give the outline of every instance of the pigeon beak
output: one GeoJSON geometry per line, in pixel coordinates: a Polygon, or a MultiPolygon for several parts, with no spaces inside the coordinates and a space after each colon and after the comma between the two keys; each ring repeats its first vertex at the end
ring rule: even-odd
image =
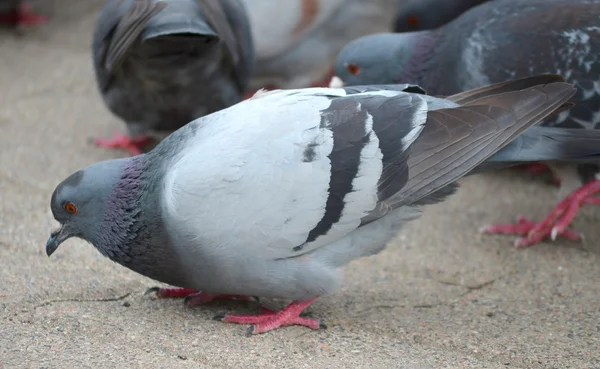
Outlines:
{"type": "Polygon", "coordinates": [[[340,88],[344,87],[344,83],[342,79],[334,75],[331,79],[329,83],[329,88],[340,88]]]}
{"type": "Polygon", "coordinates": [[[73,235],[66,231],[64,225],[59,229],[52,232],[46,244],[46,252],[49,258],[53,254],[60,245],[62,243],[73,235]]]}

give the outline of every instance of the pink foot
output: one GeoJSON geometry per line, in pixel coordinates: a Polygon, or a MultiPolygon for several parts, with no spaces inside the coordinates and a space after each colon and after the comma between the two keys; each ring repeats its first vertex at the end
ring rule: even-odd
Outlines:
{"type": "Polygon", "coordinates": [[[600,192],[600,181],[595,179],[573,192],[557,205],[543,222],[537,223],[521,216],[517,218],[517,224],[499,225],[492,225],[482,228],[482,232],[492,234],[515,234],[525,236],[516,240],[514,245],[518,248],[528,247],[536,244],[549,237],[553,240],[559,235],[574,241],[581,239],[582,235],[574,231],[568,229],[569,224],[573,221],[581,207],[586,204],[591,204],[600,205],[600,198],[592,197],[600,192]]]}
{"type": "Polygon", "coordinates": [[[118,134],[120,133],[115,133],[113,139],[96,139],[94,142],[97,146],[107,148],[119,148],[123,149],[127,151],[133,155],[140,155],[142,152],[142,147],[150,142],[151,138],[146,136],[142,136],[134,138],[130,138],[129,136],[118,134]]]}
{"type": "Polygon", "coordinates": [[[536,175],[541,174],[550,170],[550,169],[547,164],[541,163],[532,163],[527,165],[526,164],[528,171],[529,171],[531,175],[536,175]]]}
{"type": "Polygon", "coordinates": [[[155,293],[158,298],[184,298],[184,304],[192,306],[199,305],[220,299],[229,299],[250,301],[250,297],[238,295],[218,294],[212,294],[191,289],[185,288],[166,288],[152,287],[145,292],[146,295],[153,293],[155,293]]]}
{"type": "Polygon", "coordinates": [[[327,329],[326,325],[319,320],[300,317],[300,313],[317,299],[315,298],[305,301],[295,301],[279,312],[275,312],[266,308],[262,307],[259,315],[218,315],[213,318],[227,323],[246,324],[253,324],[246,330],[246,335],[258,334],[270,331],[282,327],[292,325],[300,325],[308,327],[312,329],[327,329]]]}
{"type": "Polygon", "coordinates": [[[30,4],[25,1],[22,1],[17,8],[12,11],[2,14],[0,14],[0,23],[8,24],[12,26],[27,25],[35,25],[44,23],[47,21],[47,17],[40,15],[34,13],[32,9],[30,4]]]}
{"type": "MultiPolygon", "coordinates": [[[[517,166],[528,170],[531,176],[538,176],[548,172],[552,173],[549,166],[543,163],[532,163],[528,164],[525,164],[517,166]]],[[[560,184],[560,179],[556,178],[557,177],[552,176],[552,181],[555,185],[559,186],[560,184]]]]}

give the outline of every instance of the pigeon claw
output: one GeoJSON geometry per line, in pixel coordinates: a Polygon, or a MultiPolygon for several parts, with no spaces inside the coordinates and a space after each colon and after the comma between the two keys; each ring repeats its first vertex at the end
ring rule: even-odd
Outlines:
{"type": "Polygon", "coordinates": [[[160,288],[158,287],[152,287],[148,289],[144,292],[145,297],[146,296],[151,294],[155,294],[158,295],[158,293],[160,290],[160,288]]]}
{"type": "Polygon", "coordinates": [[[515,241],[515,247],[520,248],[532,246],[541,242],[547,238],[554,240],[559,236],[564,237],[572,241],[577,241],[583,239],[583,235],[568,228],[576,216],[580,208],[587,204],[600,205],[600,198],[594,196],[600,192],[600,180],[595,179],[573,192],[557,205],[543,221],[538,223],[521,216],[517,218],[517,224],[511,224],[491,225],[482,228],[482,232],[490,234],[514,234],[524,236],[515,241]]]}
{"type": "Polygon", "coordinates": [[[147,290],[143,295],[148,295],[154,293],[157,297],[162,298],[182,298],[199,293],[199,291],[193,289],[185,288],[169,287],[165,288],[157,287],[152,287],[147,290]]]}
{"type": "Polygon", "coordinates": [[[100,147],[109,148],[119,148],[129,152],[134,156],[141,154],[144,146],[150,142],[151,142],[151,138],[146,136],[141,136],[133,138],[119,133],[115,133],[113,139],[98,139],[94,140],[95,145],[100,147]]]}
{"type": "Polygon", "coordinates": [[[258,297],[253,297],[237,295],[219,294],[213,294],[192,289],[187,288],[171,287],[162,288],[160,287],[153,287],[148,289],[145,293],[146,296],[153,293],[159,298],[184,298],[184,304],[189,306],[200,305],[219,299],[229,299],[249,301],[254,298],[258,301],[258,297]]]}
{"type": "Polygon", "coordinates": [[[219,314],[215,315],[212,319],[216,321],[223,321],[223,320],[226,316],[226,314],[219,314]]]}
{"type": "Polygon", "coordinates": [[[298,325],[305,326],[312,329],[326,329],[327,327],[323,322],[317,319],[313,319],[302,317],[299,314],[317,298],[314,298],[307,301],[294,301],[281,311],[276,312],[263,307],[258,315],[240,315],[220,314],[212,318],[226,323],[247,324],[252,324],[246,331],[246,336],[263,333],[282,327],[292,325],[298,325]]]}
{"type": "Polygon", "coordinates": [[[212,294],[204,292],[199,292],[188,295],[184,299],[184,304],[191,306],[200,305],[216,300],[233,300],[250,301],[252,298],[248,296],[237,295],[225,294],[212,294]]]}

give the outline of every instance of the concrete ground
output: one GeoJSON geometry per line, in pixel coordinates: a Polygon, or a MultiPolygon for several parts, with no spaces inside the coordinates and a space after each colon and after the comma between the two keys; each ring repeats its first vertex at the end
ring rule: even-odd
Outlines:
{"type": "MultiPolygon", "coordinates": [[[[48,207],[53,188],[70,173],[92,163],[126,154],[97,148],[88,141],[94,137],[108,137],[125,127],[107,111],[97,92],[90,63],[90,33],[102,0],[71,2],[56,0],[41,4],[52,22],[20,34],[0,31],[0,367],[51,368],[114,367],[170,368],[225,367],[333,368],[354,367],[395,368],[515,368],[600,368],[600,245],[599,208],[586,208],[573,225],[588,237],[585,244],[561,240],[522,250],[512,248],[512,237],[480,236],[477,228],[492,221],[511,222],[518,213],[541,219],[556,202],[556,189],[515,170],[464,179],[462,189],[446,203],[426,208],[424,216],[411,224],[388,249],[376,256],[362,259],[347,266],[344,286],[332,295],[321,298],[307,310],[309,315],[326,319],[330,329],[314,331],[301,327],[289,327],[247,339],[244,326],[230,325],[210,320],[217,312],[255,312],[256,305],[244,302],[217,302],[199,307],[187,307],[179,300],[158,300],[142,294],[155,283],[105,259],[89,244],[71,239],[49,259],[43,247],[51,229],[57,226],[48,207]]],[[[282,307],[284,301],[268,301],[282,307]]]]}

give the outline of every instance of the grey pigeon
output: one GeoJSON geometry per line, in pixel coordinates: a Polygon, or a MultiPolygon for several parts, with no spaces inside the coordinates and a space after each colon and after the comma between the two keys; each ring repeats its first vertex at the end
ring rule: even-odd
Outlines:
{"type": "Polygon", "coordinates": [[[241,101],[248,86],[254,63],[254,52],[249,23],[243,3],[239,0],[108,0],[99,17],[93,36],[93,57],[98,86],[106,104],[111,111],[126,122],[130,137],[117,135],[113,141],[97,140],[97,145],[126,148],[135,156],[151,136],[158,137],[168,134],[198,117],[212,113],[241,101]]]}
{"type": "Polygon", "coordinates": [[[243,0],[247,6],[256,50],[256,69],[250,87],[255,90],[265,87],[290,88],[301,88],[319,85],[326,85],[331,76],[335,57],[345,44],[358,37],[379,32],[392,31],[395,10],[403,0],[287,0],[280,1],[268,0],[243,0]]]}
{"type": "Polygon", "coordinates": [[[454,19],[469,9],[489,0],[407,0],[401,2],[395,18],[394,32],[413,32],[438,28],[443,25],[454,19]]]}
{"type": "Polygon", "coordinates": [[[294,301],[280,312],[265,311],[259,316],[222,315],[217,318],[226,322],[253,324],[247,333],[260,333],[293,323],[317,329],[324,325],[318,320],[300,317],[300,313],[317,298],[333,291],[340,285],[340,268],[354,259],[380,252],[406,222],[419,216],[421,205],[439,202],[456,190],[456,181],[520,135],[523,131],[563,106],[576,91],[559,76],[549,75],[515,82],[516,89],[503,84],[500,95],[494,88],[453,101],[424,95],[418,86],[404,85],[333,89],[319,88],[262,92],[236,105],[198,119],[174,132],[147,154],[97,163],[74,173],[58,185],[51,197],[51,211],[62,226],[51,234],[46,246],[47,255],[53,254],[61,243],[74,235],[91,243],[106,257],[147,277],[192,291],[192,302],[234,295],[289,299],[294,301]]]}
{"type": "MultiPolygon", "coordinates": [[[[541,73],[559,73],[579,88],[574,100],[576,107],[542,123],[549,126],[592,129],[600,129],[600,88],[597,83],[600,72],[600,29],[597,24],[600,17],[600,0],[495,0],[472,8],[450,23],[435,30],[401,34],[383,34],[363,37],[350,43],[339,53],[336,65],[336,75],[347,85],[391,83],[416,83],[433,95],[449,95],[490,84],[541,73]]],[[[583,204],[600,202],[594,197],[600,190],[600,183],[597,179],[598,163],[579,165],[553,162],[547,163],[562,185],[559,195],[564,198],[541,223],[523,219],[516,225],[503,225],[484,228],[488,233],[507,233],[525,236],[516,240],[515,245],[520,248],[533,245],[549,237],[553,239],[560,235],[576,240],[581,236],[567,228],[583,204]]]]}
{"type": "Polygon", "coordinates": [[[33,10],[31,4],[25,0],[0,0],[0,23],[10,27],[27,26],[41,24],[47,22],[47,17],[42,15],[36,14],[33,10]]]}

